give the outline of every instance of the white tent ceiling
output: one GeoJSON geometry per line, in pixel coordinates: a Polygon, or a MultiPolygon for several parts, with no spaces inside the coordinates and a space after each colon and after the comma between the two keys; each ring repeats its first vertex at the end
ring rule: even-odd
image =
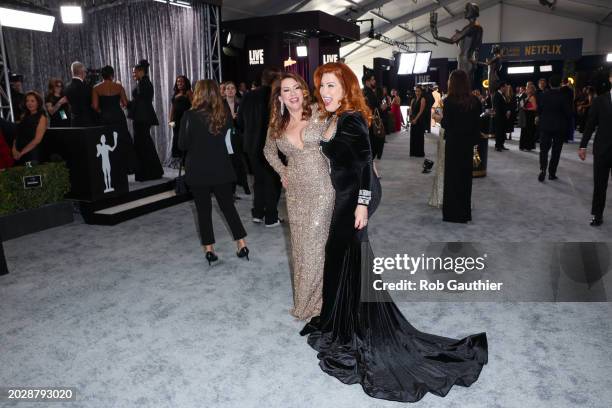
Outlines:
{"type": "MultiPolygon", "coordinates": [[[[439,26],[463,19],[463,12],[466,0],[260,0],[224,0],[222,14],[224,20],[229,20],[302,11],[318,10],[348,19],[374,19],[374,29],[388,37],[403,41],[415,41],[413,32],[429,37],[429,13],[434,10],[438,12],[439,26]]],[[[612,0],[558,0],[552,9],[541,5],[538,0],[474,0],[480,5],[481,11],[502,3],[507,5],[595,24],[612,28],[612,0]]],[[[386,44],[368,38],[369,24],[361,24],[361,41],[342,47],[341,56],[354,57],[374,49],[387,48],[386,44]]],[[[520,22],[512,22],[521,30],[520,22]]]]}

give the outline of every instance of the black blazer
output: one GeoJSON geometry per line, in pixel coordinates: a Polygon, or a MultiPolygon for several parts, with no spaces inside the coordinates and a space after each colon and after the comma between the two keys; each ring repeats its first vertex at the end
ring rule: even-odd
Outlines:
{"type": "Polygon", "coordinates": [[[242,144],[245,153],[252,157],[257,157],[261,155],[263,161],[263,150],[265,143],[270,116],[270,109],[269,105],[270,101],[271,88],[267,86],[263,86],[246,94],[241,102],[237,117],[236,123],[237,127],[243,136],[242,144]]]}
{"type": "Polygon", "coordinates": [[[612,149],[612,95],[609,91],[595,98],[590,109],[586,127],[580,145],[581,148],[586,148],[595,128],[598,128],[594,142],[593,149],[593,155],[604,155],[612,149]]]}
{"type": "Polygon", "coordinates": [[[70,105],[71,117],[71,126],[74,127],[94,126],[95,119],[94,112],[92,108],[92,89],[79,79],[73,78],[71,82],[65,87],[64,94],[68,99],[70,105]]]}
{"type": "Polygon", "coordinates": [[[564,132],[568,129],[572,113],[571,105],[567,96],[562,93],[559,89],[550,89],[543,92],[540,96],[538,100],[539,129],[546,132],[564,132]]]}
{"type": "Polygon", "coordinates": [[[226,123],[218,134],[213,135],[209,131],[209,124],[208,115],[200,111],[189,110],[184,113],[180,123],[179,138],[179,148],[186,153],[186,181],[189,186],[216,185],[233,182],[237,179],[226,147],[225,138],[227,131],[232,125],[232,119],[228,107],[226,113],[226,123]]]}
{"type": "Polygon", "coordinates": [[[128,117],[136,122],[137,122],[149,125],[159,125],[159,122],[153,106],[154,88],[148,76],[145,76],[137,82],[137,86],[132,91],[132,99],[128,106],[128,117]]]}

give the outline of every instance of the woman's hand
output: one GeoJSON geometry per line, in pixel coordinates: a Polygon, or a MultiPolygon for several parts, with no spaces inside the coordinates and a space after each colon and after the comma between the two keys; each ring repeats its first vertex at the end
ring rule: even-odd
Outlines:
{"type": "Polygon", "coordinates": [[[367,226],[368,220],[368,207],[363,205],[357,205],[357,207],[355,211],[355,225],[354,225],[356,229],[360,230],[367,226]]]}
{"type": "Polygon", "coordinates": [[[15,160],[19,160],[21,156],[21,153],[14,147],[13,146],[12,153],[13,157],[15,160]]]}
{"type": "Polygon", "coordinates": [[[63,97],[59,99],[58,103],[60,106],[65,104],[68,103],[68,98],[65,96],[63,96],[63,97]]]}
{"type": "Polygon", "coordinates": [[[286,175],[282,175],[281,177],[281,181],[282,185],[285,189],[287,189],[288,183],[288,181],[286,175]]]}

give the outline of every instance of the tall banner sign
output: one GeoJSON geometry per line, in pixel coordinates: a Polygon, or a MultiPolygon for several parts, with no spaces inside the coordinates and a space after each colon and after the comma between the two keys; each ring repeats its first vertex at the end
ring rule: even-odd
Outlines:
{"type": "Polygon", "coordinates": [[[574,60],[579,59],[582,55],[582,48],[583,38],[569,39],[530,41],[519,42],[489,43],[482,44],[479,55],[479,59],[483,61],[492,55],[492,50],[494,46],[499,46],[505,61],[525,61],[530,60],[534,61],[543,60],[574,60]]]}

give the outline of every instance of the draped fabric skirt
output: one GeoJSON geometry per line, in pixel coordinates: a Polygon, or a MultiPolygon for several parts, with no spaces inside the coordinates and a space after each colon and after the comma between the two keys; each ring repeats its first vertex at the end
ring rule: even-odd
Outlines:
{"type": "MultiPolygon", "coordinates": [[[[453,339],[420,332],[409,323],[385,291],[374,291],[371,284],[374,278],[372,268],[374,256],[367,235],[367,230],[355,231],[353,226],[355,201],[337,195],[326,251],[323,288],[323,303],[321,315],[312,319],[301,331],[301,335],[308,335],[308,344],[318,351],[319,364],[322,370],[347,384],[359,383],[367,394],[376,398],[406,402],[417,402],[429,392],[444,397],[454,385],[469,386],[477,380],[488,358],[486,333],[473,334],[462,339],[453,339]]],[[[377,203],[370,205],[370,220],[377,203]]]]}

